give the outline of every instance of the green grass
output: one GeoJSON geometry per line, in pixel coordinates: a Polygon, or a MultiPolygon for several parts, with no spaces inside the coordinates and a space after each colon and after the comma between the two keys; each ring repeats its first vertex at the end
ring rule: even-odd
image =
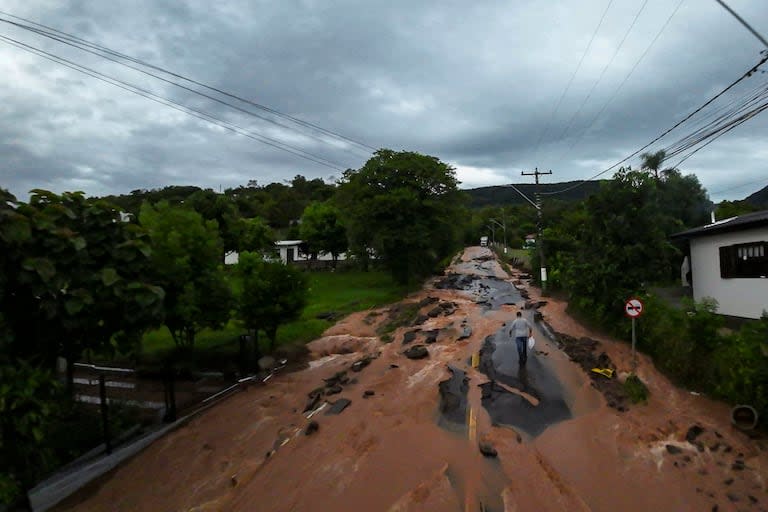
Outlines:
{"type": "Polygon", "coordinates": [[[625,391],[632,402],[633,403],[646,403],[649,395],[649,391],[643,382],[635,375],[629,375],[623,385],[625,391]]]}
{"type": "MultiPolygon", "coordinates": [[[[317,338],[336,321],[316,319],[318,313],[335,312],[340,316],[398,301],[413,289],[394,283],[389,274],[382,272],[369,272],[351,271],[349,272],[318,272],[309,274],[309,285],[308,304],[299,319],[280,327],[277,334],[277,345],[302,344],[317,338]]],[[[194,350],[195,359],[212,363],[220,359],[229,359],[238,352],[238,338],[244,331],[235,320],[231,320],[222,330],[204,330],[197,334],[194,350]]],[[[163,327],[145,334],[143,339],[142,359],[149,362],[157,361],[174,349],[174,343],[167,328],[163,327]]],[[[235,292],[239,286],[238,281],[231,277],[230,282],[235,292]]],[[[260,337],[264,349],[266,342],[262,333],[260,337]]]]}

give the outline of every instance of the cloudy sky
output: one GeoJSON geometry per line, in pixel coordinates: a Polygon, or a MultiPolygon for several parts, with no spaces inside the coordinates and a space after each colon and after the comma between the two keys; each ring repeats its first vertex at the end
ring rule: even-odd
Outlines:
{"type": "MultiPolygon", "coordinates": [[[[382,1],[314,0],[190,2],[139,0],[5,0],[0,9],[110,48],[375,147],[411,150],[432,154],[454,165],[465,188],[523,181],[521,170],[552,169],[548,182],[582,179],[593,175],[640,148],[748,70],[760,60],[761,43],[713,0],[650,0],[382,1]]],[[[307,160],[92,78],[0,40],[0,185],[24,199],[30,189],[82,190],[93,196],[182,183],[214,188],[287,180],[298,174],[329,179],[345,168],[358,168],[370,155],[370,150],[321,133],[212,92],[208,94],[276,122],[271,123],[151,77],[6,23],[0,23],[0,34],[232,124],[255,137],[266,136],[327,165],[307,160]]],[[[768,184],[768,116],[750,120],[686,160],[680,169],[697,175],[715,200],[742,198],[768,184]]],[[[761,33],[768,34],[768,11],[763,0],[728,0],[729,4],[761,33]]],[[[768,74],[757,73],[734,89],[721,106],[768,82],[768,74]]],[[[662,149],[698,127],[692,121],[648,149],[662,149]]]]}

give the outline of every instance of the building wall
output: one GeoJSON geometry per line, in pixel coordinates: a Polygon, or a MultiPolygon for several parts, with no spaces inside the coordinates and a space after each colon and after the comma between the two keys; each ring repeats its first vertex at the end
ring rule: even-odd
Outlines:
{"type": "Polygon", "coordinates": [[[768,310],[768,278],[741,278],[721,279],[720,274],[719,247],[748,242],[768,241],[768,226],[730,233],[717,234],[690,239],[691,263],[694,300],[699,301],[706,297],[715,298],[719,304],[718,312],[727,315],[759,319],[763,310],[768,310]]]}

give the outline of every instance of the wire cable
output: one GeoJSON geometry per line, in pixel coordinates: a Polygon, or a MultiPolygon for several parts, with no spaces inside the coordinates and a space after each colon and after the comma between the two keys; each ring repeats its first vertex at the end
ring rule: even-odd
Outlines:
{"type": "Polygon", "coordinates": [[[564,189],[552,192],[542,192],[541,195],[557,195],[574,189],[584,185],[588,181],[592,180],[608,172],[637,155],[654,144],[674,130],[689,120],[745,79],[753,75],[761,65],[768,61],[768,52],[764,52],[763,56],[758,63],[741,76],[699,107],[669,128],[645,145],[611,166],[580,182],[564,189]]]}
{"type": "MultiPolygon", "coordinates": [[[[0,21],[31,31],[52,39],[58,36],[60,43],[62,38],[67,40],[66,44],[72,45],[77,44],[80,49],[91,53],[95,50],[117,57],[166,74],[206,89],[250,105],[276,116],[289,120],[300,125],[366,149],[375,151],[377,148],[343,135],[339,133],[282,112],[218,88],[120,52],[57,29],[1,10],[0,14],[29,23],[42,28],[37,28],[8,20],[0,19],[0,21]],[[86,46],[92,50],[86,50],[81,46],[86,46]]],[[[148,73],[112,59],[108,59],[146,74],[148,73]]],[[[187,89],[198,94],[203,94],[198,91],[187,89]]],[[[105,55],[97,54],[105,59],[105,55]]],[[[275,121],[264,119],[270,122],[275,121]]],[[[181,85],[173,84],[182,87],[181,85]]]]}
{"type": "Polygon", "coordinates": [[[585,59],[599,30],[602,25],[607,13],[613,2],[613,0],[609,0],[609,1],[600,19],[598,24],[593,33],[576,67],[550,116],[544,128],[540,134],[535,147],[534,156],[535,161],[538,157],[538,153],[541,142],[548,131],[551,124],[554,119],[555,115],[562,103],[585,59]]]}
{"type": "Polygon", "coordinates": [[[1,41],[59,64],[120,88],[200,119],[273,147],[338,171],[343,171],[344,167],[336,163],[280,141],[258,134],[254,134],[239,126],[196,109],[191,108],[169,99],[155,94],[147,90],[103,74],[92,69],[51,53],[0,34],[1,41]]]}
{"type": "Polygon", "coordinates": [[[594,117],[590,121],[570,146],[571,151],[577,144],[579,144],[588,131],[592,128],[599,118],[613,101],[630,78],[664,31],[680,8],[685,0],[680,0],[675,8],[647,47],[633,66],[630,71],[594,117]]]}
{"type": "Polygon", "coordinates": [[[574,121],[582,111],[597,87],[604,77],[606,72],[612,64],[623,46],[648,2],[648,0],[646,0],[641,4],[640,8],[635,15],[630,25],[619,44],[616,48],[611,58],[602,70],[600,74],[593,84],[589,91],[580,105],[571,117],[560,135],[558,140],[563,140],[572,126],[574,121]]]}

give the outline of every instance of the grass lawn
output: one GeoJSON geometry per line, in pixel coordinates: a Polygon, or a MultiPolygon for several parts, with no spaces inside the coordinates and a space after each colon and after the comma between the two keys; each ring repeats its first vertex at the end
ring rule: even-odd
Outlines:
{"type": "MultiPolygon", "coordinates": [[[[277,334],[277,344],[305,343],[318,337],[335,322],[315,318],[317,314],[332,311],[342,315],[398,301],[413,289],[395,284],[388,273],[377,271],[365,272],[351,271],[349,272],[317,272],[309,274],[310,287],[307,306],[298,320],[281,326],[277,334]]],[[[245,331],[233,319],[220,331],[205,330],[197,334],[194,351],[202,361],[236,354],[238,350],[238,337],[245,331]]],[[[145,334],[143,341],[142,359],[149,361],[156,361],[175,347],[167,327],[162,328],[145,334]]],[[[232,285],[235,290],[239,284],[233,281],[232,285]]],[[[261,342],[266,342],[262,333],[261,342]]]]}

